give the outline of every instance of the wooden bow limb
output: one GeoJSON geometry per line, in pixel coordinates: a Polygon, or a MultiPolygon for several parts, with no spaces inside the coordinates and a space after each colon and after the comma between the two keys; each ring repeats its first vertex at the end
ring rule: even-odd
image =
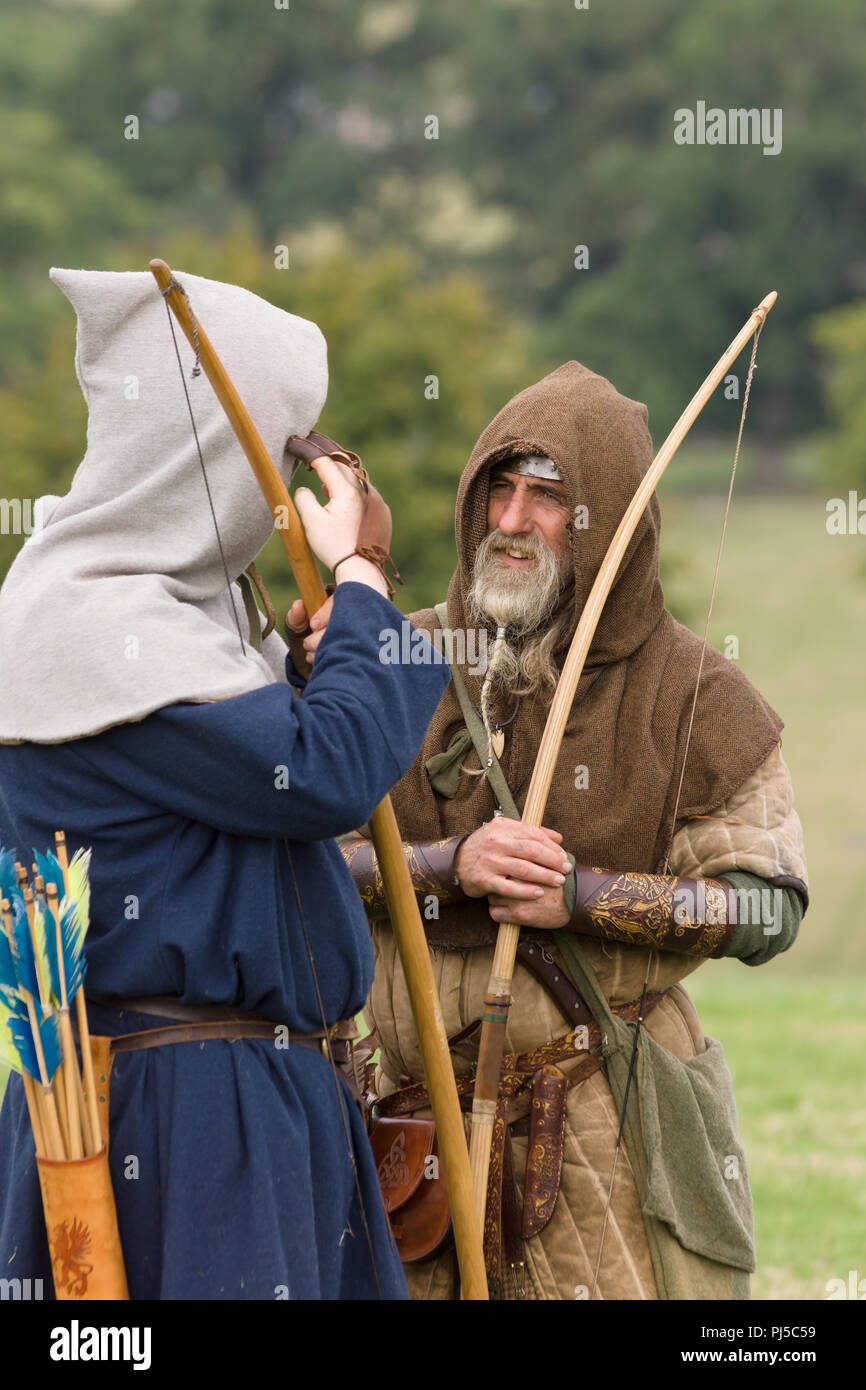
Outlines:
{"type": "MultiPolygon", "coordinates": [[[[391,801],[387,796],[372,814],[370,824],[398,948],[411,999],[437,1131],[454,1232],[464,1299],[480,1301],[488,1299],[480,1226],[474,1204],[466,1139],[444,1025],[424,930],[391,801]]],[[[228,417],[258,481],[279,532],[308,615],[312,616],[326,602],[326,593],[299,516],[285,484],[244,405],[199,322],[193,320],[183,293],[170,287],[173,273],[162,260],[151,260],[150,270],[191,345],[198,351],[200,363],[228,417]]]]}
{"type": "MultiPolygon", "coordinates": [[[[778,296],[773,290],[760,303],[700,387],[670,433],[643,478],[616,531],[585,603],[553,698],[521,819],[532,827],[541,825],[567,719],[600,617],[634,531],[667,466],[723,376],[753,335],[759,330],[778,296]]],[[[476,1085],[473,1097],[470,1160],[478,1217],[484,1223],[493,1120],[495,1112],[520,925],[502,922],[499,927],[483,1017],[476,1085]]]]}

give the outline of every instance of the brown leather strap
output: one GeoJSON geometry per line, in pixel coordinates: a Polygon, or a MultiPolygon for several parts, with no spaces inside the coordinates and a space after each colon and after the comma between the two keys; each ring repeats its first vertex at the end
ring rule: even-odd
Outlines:
{"type": "Polygon", "coordinates": [[[358,455],[352,451],[344,448],[326,436],[320,434],[312,430],[306,437],[294,435],[287,441],[286,450],[289,454],[302,460],[310,467],[312,461],[319,457],[327,456],[345,464],[354,472],[363,490],[368,491],[369,477],[358,455]]]}
{"type": "MultiPolygon", "coordinates": [[[[531,1113],[531,1100],[520,1096],[517,1100],[507,1103],[506,1114],[510,1131],[516,1137],[527,1137],[530,1131],[531,1113]]],[[[577,1067],[568,1074],[567,1081],[568,1091],[602,1069],[603,1059],[599,1051],[591,1051],[584,1054],[577,1067]]]]}
{"type": "Polygon", "coordinates": [[[390,565],[393,576],[397,583],[402,585],[403,581],[394,561],[389,552],[379,545],[359,545],[351,552],[344,556],[333,565],[332,572],[336,579],[336,571],[342,563],[356,555],[372,563],[379,568],[388,590],[388,599],[393,598],[395,591],[386,572],[385,566],[390,565]]]}
{"type": "Polygon", "coordinates": [[[525,1253],[521,1232],[521,1214],[515,1173],[510,1129],[506,1129],[504,1139],[502,1203],[502,1240],[504,1261],[507,1266],[516,1300],[524,1300],[526,1288],[525,1253]]]}
{"type": "Polygon", "coordinates": [[[111,1053],[139,1051],[187,1042],[225,1039],[230,1040],[258,1038],[274,1041],[278,1038],[289,1047],[297,1045],[306,1047],[326,1055],[324,1049],[325,1042],[323,1034],[302,1034],[287,1030],[280,1035],[275,1031],[286,1026],[263,1021],[256,1023],[234,1023],[229,1021],[192,1024],[183,1024],[119,1035],[111,1038],[111,1053]]]}
{"type": "Polygon", "coordinates": [[[331,456],[344,456],[348,464],[357,475],[366,490],[369,482],[369,476],[362,463],[360,456],[355,452],[341,445],[329,437],[316,430],[311,430],[307,437],[313,444],[321,447],[322,451],[331,456]]]}
{"type": "MultiPolygon", "coordinates": [[[[603,1065],[601,1051],[604,1039],[597,1023],[593,1020],[585,1032],[580,1027],[550,1042],[524,1052],[504,1055],[500,1079],[499,1100],[507,1125],[528,1116],[530,1107],[529,1085],[536,1072],[546,1064],[558,1065],[564,1061],[580,1058],[580,1062],[568,1076],[569,1089],[603,1065]]],[[[377,1100],[376,1108],[379,1115],[393,1116],[412,1113],[431,1104],[425,1082],[409,1084],[377,1100]]],[[[450,1047],[471,1061],[477,1060],[479,1023],[476,1019],[448,1041],[450,1047]]],[[[470,1111],[476,1080],[471,1072],[454,1078],[463,1110],[470,1111]]],[[[611,1005],[612,1011],[626,1022],[635,1022],[640,1011],[640,998],[621,1004],[611,1005]]],[[[666,991],[647,993],[643,1017],[647,1017],[665,995],[666,991]]]]}
{"type": "Polygon", "coordinates": [[[483,1242],[488,1289],[491,1301],[503,1298],[502,1275],[502,1209],[504,1174],[505,1146],[508,1131],[500,1110],[494,1116],[488,1168],[488,1177],[483,1228],[483,1242]]]}
{"type": "MultiPolygon", "coordinates": [[[[324,1032],[301,1033],[290,1029],[286,1024],[266,1018],[262,1015],[223,1005],[186,1004],[172,996],[139,996],[93,1001],[123,1012],[128,1011],[172,1020],[171,1026],[142,1030],[110,1037],[111,1053],[139,1051],[185,1042],[227,1039],[257,1038],[279,1041],[281,1046],[303,1046],[327,1055],[324,1032]]],[[[331,1030],[331,1050],[336,1062],[346,1061],[351,1055],[351,1039],[358,1035],[354,1021],[337,1022],[331,1030]]]]}
{"type": "Polygon", "coordinates": [[[500,1113],[494,1119],[490,1158],[484,1228],[485,1265],[490,1299],[495,1300],[506,1298],[509,1281],[516,1299],[525,1298],[525,1255],[521,1230],[521,1213],[515,1175],[510,1131],[500,1113]]]}
{"type": "Polygon", "coordinates": [[[571,1026],[584,1025],[588,1027],[592,1020],[592,1014],[568,976],[562,965],[558,963],[551,951],[550,932],[544,941],[523,931],[518,941],[517,952],[518,961],[537,981],[557,1005],[571,1026]]]}
{"type": "Polygon", "coordinates": [[[107,1148],[109,1140],[109,1120],[110,1084],[113,1059],[111,1052],[111,1037],[91,1033],[90,1042],[93,1065],[102,1142],[107,1148]]]}
{"type": "Polygon", "coordinates": [[[261,640],[266,639],[274,629],[276,622],[276,613],[274,605],[266,588],[261,575],[255,563],[251,562],[244,572],[253,583],[264,606],[266,615],[266,626],[261,632],[261,640]]]}
{"type": "Polygon", "coordinates": [[[482,1024],[481,1018],[472,1021],[456,1033],[449,1036],[447,1040],[449,1049],[453,1054],[461,1056],[474,1065],[477,1063],[479,1053],[482,1024]]]}
{"type": "Polygon", "coordinates": [[[242,1010],[223,1004],[208,1005],[185,1003],[172,996],[141,996],[137,997],[110,997],[104,1000],[92,1000],[96,1005],[104,1005],[120,1011],[131,1011],[169,1019],[175,1022],[194,1023],[227,1022],[243,1023],[264,1022],[273,1027],[278,1025],[261,1014],[242,1010]]]}

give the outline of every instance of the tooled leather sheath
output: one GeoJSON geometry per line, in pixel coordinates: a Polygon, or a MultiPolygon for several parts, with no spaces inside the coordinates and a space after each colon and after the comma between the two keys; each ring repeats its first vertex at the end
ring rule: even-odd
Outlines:
{"type": "Polygon", "coordinates": [[[560,1183],[568,1090],[568,1079],[556,1065],[549,1064],[542,1067],[533,1078],[529,1136],[521,1229],[524,1239],[536,1235],[543,1229],[553,1214],[560,1183]]]}

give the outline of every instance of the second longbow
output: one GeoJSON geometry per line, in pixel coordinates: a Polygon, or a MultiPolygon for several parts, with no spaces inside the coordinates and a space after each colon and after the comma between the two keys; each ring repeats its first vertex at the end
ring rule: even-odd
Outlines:
{"type": "MultiPolygon", "coordinates": [[[[668,464],[726,372],[755,333],[760,330],[778,295],[773,291],[762,300],[692,398],[649,467],[622,518],[585,602],[551,705],[521,819],[532,827],[541,825],[565,727],[598,622],[633,533],[668,464]]],[[[520,925],[503,922],[499,927],[485,1004],[471,1122],[470,1159],[477,1214],[483,1228],[493,1128],[520,925]]]]}

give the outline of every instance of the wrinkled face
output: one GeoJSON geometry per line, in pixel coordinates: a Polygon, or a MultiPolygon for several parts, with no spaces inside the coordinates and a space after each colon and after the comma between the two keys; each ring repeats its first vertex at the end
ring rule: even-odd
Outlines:
{"type": "Polygon", "coordinates": [[[515,538],[516,545],[498,550],[498,559],[503,566],[519,569],[531,569],[536,562],[532,555],[521,555],[521,538],[531,536],[545,541],[558,559],[567,559],[570,549],[568,527],[570,512],[564,483],[497,469],[491,474],[487,516],[488,533],[498,529],[505,538],[515,538]]]}

